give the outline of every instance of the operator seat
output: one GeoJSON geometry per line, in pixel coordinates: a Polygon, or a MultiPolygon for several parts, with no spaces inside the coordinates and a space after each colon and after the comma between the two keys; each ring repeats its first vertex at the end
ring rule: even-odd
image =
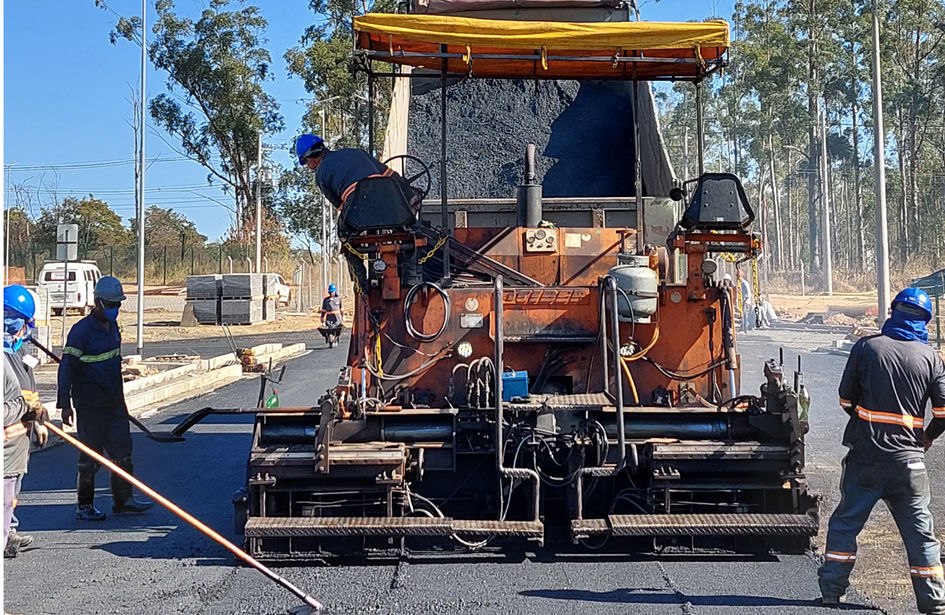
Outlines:
{"type": "Polygon", "coordinates": [[[340,212],[338,228],[339,236],[343,238],[364,232],[391,231],[406,231],[415,230],[418,226],[418,215],[411,207],[407,192],[415,191],[400,178],[395,176],[372,176],[359,181],[351,194],[345,202],[340,212]]]}

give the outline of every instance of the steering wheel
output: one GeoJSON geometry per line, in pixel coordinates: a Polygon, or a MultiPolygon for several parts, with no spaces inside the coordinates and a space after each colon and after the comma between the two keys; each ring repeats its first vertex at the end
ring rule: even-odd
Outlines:
{"type": "Polygon", "coordinates": [[[432,180],[430,169],[421,159],[415,156],[406,154],[392,156],[381,163],[390,167],[391,162],[400,159],[404,161],[402,167],[404,170],[403,177],[409,185],[420,193],[421,200],[425,199],[431,188],[432,180]],[[418,164],[422,167],[421,171],[411,176],[407,176],[406,171],[408,160],[418,164]],[[413,183],[423,178],[423,187],[419,187],[413,183]]]}

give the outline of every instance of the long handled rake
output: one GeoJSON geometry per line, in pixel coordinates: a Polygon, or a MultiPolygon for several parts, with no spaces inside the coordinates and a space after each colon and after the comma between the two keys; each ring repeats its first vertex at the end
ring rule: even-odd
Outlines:
{"type": "Polygon", "coordinates": [[[302,600],[304,604],[289,609],[290,615],[309,615],[322,611],[323,607],[317,600],[261,563],[215,531],[139,480],[106,458],[79,441],[51,422],[46,422],[45,426],[69,443],[133,485],[199,531],[219,544],[270,579],[283,587],[302,600]]]}

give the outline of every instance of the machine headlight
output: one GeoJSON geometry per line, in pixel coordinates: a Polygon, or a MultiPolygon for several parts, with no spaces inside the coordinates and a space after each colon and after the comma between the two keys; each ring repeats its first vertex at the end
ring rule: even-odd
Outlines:
{"type": "Polygon", "coordinates": [[[471,343],[467,341],[463,341],[456,348],[457,353],[461,358],[465,359],[469,358],[472,354],[473,350],[471,343]]]}
{"type": "Polygon", "coordinates": [[[718,269],[718,262],[711,258],[707,258],[701,262],[701,270],[704,276],[709,277],[713,276],[718,269]]]}
{"type": "Polygon", "coordinates": [[[381,259],[375,259],[371,265],[373,271],[378,274],[382,273],[386,270],[387,266],[385,262],[381,259]]]}

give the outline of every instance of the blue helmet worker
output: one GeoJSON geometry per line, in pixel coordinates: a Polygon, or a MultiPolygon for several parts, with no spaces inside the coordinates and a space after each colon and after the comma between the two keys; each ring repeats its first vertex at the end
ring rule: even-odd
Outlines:
{"type": "Polygon", "coordinates": [[[320,190],[334,207],[340,209],[359,181],[374,176],[396,176],[395,172],[362,149],[347,148],[334,151],[330,150],[321,138],[315,135],[303,134],[296,139],[295,152],[301,165],[315,171],[317,184],[320,190]]]}
{"type": "MultiPolygon", "coordinates": [[[[121,346],[121,333],[118,322],[121,303],[126,299],[119,279],[104,275],[96,284],[94,290],[95,306],[90,314],[75,324],[69,332],[58,374],[58,407],[62,409],[62,420],[65,425],[72,425],[78,416],[77,433],[79,440],[100,454],[106,454],[122,469],[133,474],[132,443],[123,389],[121,346]]],[[[82,452],[78,462],[76,518],[83,521],[102,521],[107,516],[94,506],[95,476],[100,465],[82,452]]],[[[150,509],[151,503],[134,499],[131,484],[113,473],[111,477],[112,511],[117,514],[140,513],[150,509]]]]}
{"type": "Polygon", "coordinates": [[[4,288],[3,294],[4,314],[4,349],[11,353],[18,351],[30,336],[34,326],[35,302],[31,293],[24,287],[20,285],[11,285],[4,288]]]}
{"type": "Polygon", "coordinates": [[[330,283],[327,289],[327,295],[323,300],[322,306],[320,311],[322,326],[332,326],[339,325],[343,320],[344,312],[341,299],[338,294],[337,287],[334,283],[330,283]]]}
{"type": "Polygon", "coordinates": [[[34,537],[17,532],[19,521],[13,513],[23,478],[27,471],[30,449],[30,432],[35,433],[39,444],[44,446],[48,438],[47,428],[41,423],[49,417],[40,401],[32,368],[38,361],[26,352],[22,345],[31,335],[35,313],[35,301],[31,293],[22,285],[10,285],[3,289],[3,350],[5,354],[4,368],[4,491],[3,516],[4,558],[16,557],[19,550],[33,543],[34,537]]]}
{"type": "Polygon", "coordinates": [[[823,564],[818,573],[824,605],[837,605],[848,588],[850,575],[857,557],[857,538],[876,503],[884,499],[899,529],[906,548],[912,584],[919,612],[932,615],[945,615],[945,586],[939,543],[934,534],[932,516],[929,509],[930,485],[925,463],[925,452],[945,430],[945,366],[942,359],[928,344],[928,323],[932,317],[931,302],[924,290],[909,287],[897,295],[880,334],[862,338],[852,348],[838,389],[840,406],[850,416],[842,441],[849,450],[844,460],[840,487],[841,499],[829,522],[823,564]],[[926,427],[926,409],[931,401],[930,421],[926,427]]]}

